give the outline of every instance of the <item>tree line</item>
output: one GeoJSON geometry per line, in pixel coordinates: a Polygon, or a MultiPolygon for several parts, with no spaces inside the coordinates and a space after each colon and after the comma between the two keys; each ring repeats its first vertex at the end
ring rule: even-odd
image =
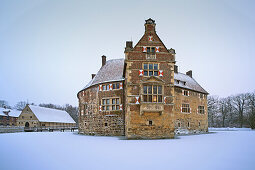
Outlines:
{"type": "Polygon", "coordinates": [[[255,92],[251,92],[253,93],[244,93],[223,98],[221,98],[217,96],[209,96],[208,99],[208,121],[209,127],[241,127],[239,128],[245,127],[249,127],[253,129],[255,129],[255,92]]]}
{"type": "MultiPolygon", "coordinates": [[[[41,107],[51,108],[54,109],[63,110],[67,112],[72,117],[77,124],[78,121],[78,107],[70,105],[71,104],[66,104],[62,106],[61,105],[51,104],[52,103],[46,104],[42,103],[38,105],[41,107]]],[[[34,103],[30,103],[23,101],[17,102],[14,106],[10,106],[7,101],[3,100],[0,100],[0,107],[5,107],[9,109],[16,109],[22,111],[25,107],[27,104],[34,105],[35,105],[34,103]]]]}

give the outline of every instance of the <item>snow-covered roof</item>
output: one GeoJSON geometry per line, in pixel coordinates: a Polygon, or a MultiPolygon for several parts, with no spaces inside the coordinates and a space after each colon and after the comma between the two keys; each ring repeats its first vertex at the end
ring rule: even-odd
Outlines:
{"type": "Polygon", "coordinates": [[[200,92],[208,94],[208,92],[201,87],[195,80],[195,79],[185,74],[181,73],[174,73],[174,79],[180,81],[179,83],[176,81],[174,82],[174,86],[180,87],[183,88],[189,89],[200,92]],[[184,83],[185,81],[185,85],[184,83]]]}
{"type": "Polygon", "coordinates": [[[111,59],[113,60],[108,60],[104,66],[100,68],[100,69],[96,75],[83,89],[83,90],[89,87],[97,84],[109,82],[116,81],[120,81],[124,80],[123,75],[124,63],[124,59],[111,59]]]}
{"type": "Polygon", "coordinates": [[[21,111],[14,109],[10,109],[0,108],[0,115],[3,116],[8,116],[3,112],[8,112],[8,115],[12,117],[19,117],[19,116],[21,112],[21,111]]]}
{"type": "MultiPolygon", "coordinates": [[[[87,89],[87,88],[97,84],[115,81],[119,81],[124,80],[123,74],[124,66],[124,59],[111,59],[113,60],[108,60],[104,66],[100,68],[100,69],[96,75],[82,90],[87,89]]],[[[175,80],[174,86],[189,89],[200,92],[208,94],[208,92],[201,87],[195,80],[195,79],[185,74],[181,73],[174,73],[174,79],[177,80],[182,81],[178,84],[175,80]],[[185,82],[185,86],[184,84],[183,82],[185,82]]]]}
{"type": "Polygon", "coordinates": [[[28,105],[28,106],[32,111],[41,123],[42,122],[51,122],[68,123],[75,123],[75,122],[72,118],[66,111],[54,109],[42,107],[32,105],[28,105]]]}

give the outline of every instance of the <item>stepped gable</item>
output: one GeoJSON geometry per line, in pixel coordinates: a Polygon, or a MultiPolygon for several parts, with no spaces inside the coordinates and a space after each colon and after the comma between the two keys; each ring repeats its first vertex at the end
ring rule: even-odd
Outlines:
{"type": "Polygon", "coordinates": [[[124,80],[123,75],[124,63],[124,59],[111,59],[113,60],[108,60],[104,66],[102,66],[96,75],[82,90],[86,89],[94,85],[102,83],[116,81],[120,81],[124,80]]]}
{"type": "Polygon", "coordinates": [[[182,81],[178,84],[175,80],[174,85],[175,86],[188,89],[200,92],[207,94],[209,93],[201,87],[196,81],[196,80],[189,76],[185,74],[181,73],[174,73],[174,79],[177,80],[182,81]],[[181,82],[186,82],[186,84],[185,85],[181,82]]]}

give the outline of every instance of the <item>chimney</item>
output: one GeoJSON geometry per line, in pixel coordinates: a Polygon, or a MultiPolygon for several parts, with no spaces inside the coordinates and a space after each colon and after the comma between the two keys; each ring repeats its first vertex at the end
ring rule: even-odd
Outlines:
{"type": "Polygon", "coordinates": [[[104,54],[102,57],[102,68],[106,63],[106,56],[104,54]]]}
{"type": "Polygon", "coordinates": [[[151,32],[155,32],[155,28],[156,24],[154,19],[153,21],[150,17],[149,19],[145,20],[145,32],[149,32],[147,33],[151,32]]]}
{"type": "Polygon", "coordinates": [[[188,70],[190,71],[186,72],[186,75],[190,76],[192,79],[192,70],[188,70]]]}
{"type": "Polygon", "coordinates": [[[174,73],[178,73],[178,66],[176,65],[174,65],[174,73]]]}
{"type": "Polygon", "coordinates": [[[126,52],[128,52],[132,50],[133,48],[133,42],[131,41],[126,41],[125,53],[126,52]]]}
{"type": "Polygon", "coordinates": [[[133,48],[133,42],[131,41],[126,41],[126,48],[133,48]]]}
{"type": "Polygon", "coordinates": [[[97,74],[91,74],[92,78],[93,79],[96,75],[97,74]]]}

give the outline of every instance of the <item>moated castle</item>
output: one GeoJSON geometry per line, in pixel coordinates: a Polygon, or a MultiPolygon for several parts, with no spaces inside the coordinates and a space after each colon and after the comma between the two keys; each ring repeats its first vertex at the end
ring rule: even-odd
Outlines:
{"type": "Polygon", "coordinates": [[[192,71],[189,71],[185,74],[178,72],[178,68],[175,64],[175,49],[167,49],[156,33],[155,29],[156,23],[151,18],[145,21],[145,33],[139,41],[134,47],[131,41],[126,41],[125,54],[125,59],[116,59],[106,61],[106,56],[102,56],[102,66],[97,74],[92,74],[92,80],[77,94],[79,101],[79,133],[91,135],[124,136],[129,139],[136,138],[150,139],[161,138],[173,138],[175,134],[183,131],[187,131],[191,133],[208,132],[207,97],[208,93],[196,82],[192,76],[192,71]]]}

